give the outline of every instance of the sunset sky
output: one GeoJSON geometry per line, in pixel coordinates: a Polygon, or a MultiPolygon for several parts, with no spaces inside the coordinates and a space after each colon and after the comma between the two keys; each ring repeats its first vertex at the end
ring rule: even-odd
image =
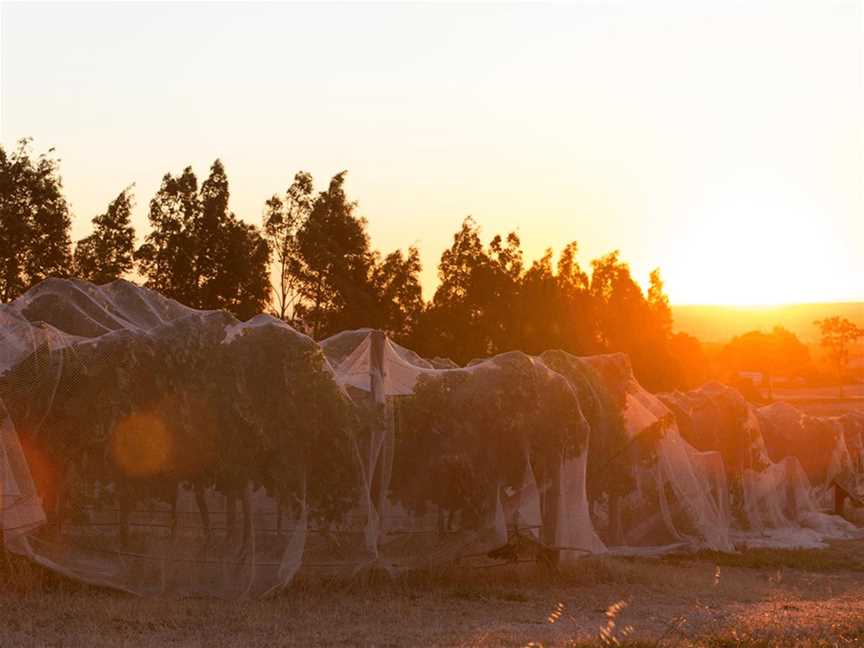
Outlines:
{"type": "Polygon", "coordinates": [[[672,302],[736,304],[864,300],[864,9],[861,2],[592,2],[573,5],[147,4],[2,4],[2,144],[32,135],[37,152],[55,146],[75,218],[73,237],[89,234],[89,221],[126,185],[136,182],[136,228],[146,231],[146,207],[163,174],[191,164],[202,179],[217,156],[225,162],[231,184],[233,210],[249,222],[259,223],[265,198],[286,188],[297,170],[311,171],[321,189],[332,174],[349,169],[348,191],[368,220],[374,246],[385,251],[415,243],[421,248],[427,297],[434,289],[438,259],[465,215],[473,215],[487,235],[517,229],[530,260],[575,238],[580,243],[582,263],[618,247],[640,281],[660,265],[672,302]]]}

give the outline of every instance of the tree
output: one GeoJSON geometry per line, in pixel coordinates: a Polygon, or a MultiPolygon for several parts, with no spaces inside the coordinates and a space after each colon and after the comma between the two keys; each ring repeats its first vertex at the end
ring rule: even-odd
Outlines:
{"type": "Polygon", "coordinates": [[[589,354],[597,351],[598,347],[596,320],[594,301],[588,290],[589,281],[576,260],[578,248],[576,241],[564,246],[556,266],[553,270],[551,247],[525,272],[521,282],[521,309],[519,339],[519,347],[531,353],[539,353],[548,349],[560,349],[576,354],[589,354]]]}
{"type": "Polygon", "coordinates": [[[663,292],[663,285],[658,269],[651,272],[647,299],[633,278],[628,265],[620,260],[618,250],[592,261],[592,272],[590,288],[598,315],[598,328],[601,345],[606,352],[623,351],[630,355],[635,375],[648,389],[655,390],[669,389],[675,385],[675,374],[669,351],[669,340],[672,322],[668,299],[663,292]]]}
{"type": "Polygon", "coordinates": [[[649,275],[649,287],[647,293],[647,301],[654,319],[654,323],[661,335],[665,337],[671,336],[672,322],[672,315],[668,297],[664,291],[664,283],[662,280],[659,268],[655,268],[649,275]]]}
{"type": "MultiPolygon", "coordinates": [[[[508,245],[511,249],[506,252],[497,236],[497,260],[495,251],[485,249],[480,238],[480,229],[472,217],[466,217],[454,236],[452,246],[443,252],[438,267],[439,285],[426,312],[417,335],[417,346],[429,355],[443,355],[463,364],[473,358],[492,356],[499,350],[496,345],[500,343],[500,331],[494,330],[506,325],[492,320],[493,301],[502,295],[500,285],[496,287],[496,273],[506,270],[507,264],[521,263],[521,254],[512,249],[518,242],[518,237],[508,245]]],[[[507,295],[510,299],[504,304],[512,307],[514,295],[507,295]]]]}
{"type": "Polygon", "coordinates": [[[850,346],[856,341],[864,336],[864,329],[845,318],[833,316],[814,322],[820,329],[821,337],[821,344],[828,352],[829,357],[837,372],[838,379],[841,385],[848,367],[850,346]]]}
{"type": "Polygon", "coordinates": [[[438,269],[440,284],[419,325],[415,345],[428,355],[445,355],[463,363],[473,358],[484,357],[516,349],[536,354],[546,349],[557,348],[580,354],[595,353],[604,348],[599,336],[597,299],[590,291],[588,277],[577,262],[578,245],[574,242],[567,244],[560,254],[557,265],[553,265],[553,250],[549,249],[526,269],[520,239],[516,233],[493,237],[488,246],[484,247],[477,224],[471,217],[465,219],[453,238],[453,245],[442,254],[438,269]]]}
{"type": "Polygon", "coordinates": [[[633,326],[645,318],[646,313],[644,297],[640,288],[633,279],[628,265],[620,260],[620,254],[617,250],[591,262],[592,270],[590,289],[598,307],[598,317],[601,342],[607,351],[627,351],[632,345],[632,339],[634,335],[633,326]]]}
{"type": "Polygon", "coordinates": [[[311,212],[314,200],[312,176],[306,172],[298,172],[283,198],[277,195],[272,196],[266,203],[263,224],[263,231],[276,264],[278,277],[274,290],[275,305],[274,310],[280,319],[294,321],[294,307],[300,297],[298,288],[301,275],[301,261],[297,238],[297,233],[305,224],[311,212]]]}
{"type": "Polygon", "coordinates": [[[669,337],[669,351],[674,364],[675,372],[675,383],[677,387],[685,389],[694,389],[708,380],[710,367],[709,361],[701,342],[696,338],[686,333],[678,332],[669,337]]]}
{"type": "Polygon", "coordinates": [[[419,275],[421,267],[418,249],[411,247],[405,254],[399,249],[382,258],[380,253],[371,249],[365,219],[355,216],[356,203],[347,199],[344,187],[346,171],[332,177],[328,189],[313,197],[313,179],[307,172],[299,172],[283,197],[274,195],[265,205],[264,232],[276,262],[275,311],[279,316],[307,329],[313,337],[320,338],[345,329],[369,326],[382,329],[403,342],[411,336],[424,309],[419,275]]]}
{"type": "Polygon", "coordinates": [[[758,331],[751,331],[734,338],[720,351],[719,362],[729,371],[753,371],[762,373],[768,389],[768,397],[773,398],[772,378],[779,375],[802,375],[810,366],[810,357],[808,349],[793,333],[782,327],[777,326],[769,333],[758,331]]]}
{"type": "Polygon", "coordinates": [[[196,177],[190,166],[179,176],[165,175],[159,190],[150,203],[149,219],[152,229],[135,255],[140,270],[147,279],[148,286],[195,309],[227,309],[243,320],[261,311],[268,300],[270,288],[268,269],[270,250],[266,241],[255,227],[242,222],[228,209],[229,191],[227,175],[221,161],[216,160],[211,167],[210,175],[199,190],[196,177]]]}
{"type": "Polygon", "coordinates": [[[94,230],[91,235],[78,241],[75,249],[74,262],[75,273],[80,278],[100,285],[121,277],[133,268],[134,258],[134,241],[135,233],[130,221],[133,202],[131,187],[127,187],[110,203],[105,213],[93,218],[94,230]]]}
{"type": "Polygon", "coordinates": [[[478,291],[484,304],[484,309],[491,353],[500,353],[519,349],[521,324],[525,315],[522,306],[522,283],[524,275],[523,253],[519,236],[514,232],[509,232],[506,237],[495,235],[490,242],[486,255],[489,261],[485,272],[479,275],[478,291]]]}
{"type": "Polygon", "coordinates": [[[379,301],[379,320],[376,325],[400,342],[407,342],[416,328],[425,306],[422,296],[422,289],[419,278],[421,267],[418,248],[411,246],[406,256],[400,249],[389,254],[381,261],[376,260],[372,270],[372,282],[379,301]]]}
{"type": "Polygon", "coordinates": [[[327,190],[319,193],[306,220],[297,231],[296,240],[300,263],[297,269],[297,288],[300,298],[295,308],[296,313],[308,326],[313,337],[319,339],[341,330],[369,325],[375,313],[376,297],[369,279],[374,262],[365,221],[354,214],[356,203],[348,200],[344,190],[345,171],[332,178],[327,190]]]}
{"type": "Polygon", "coordinates": [[[146,236],[144,244],[135,252],[140,272],[147,278],[146,286],[190,306],[196,307],[201,300],[198,293],[201,278],[196,275],[197,246],[196,237],[200,228],[198,190],[197,179],[191,167],[187,167],[180,176],[165,175],[157,193],[150,202],[149,217],[151,232],[146,236]]]}
{"type": "Polygon", "coordinates": [[[0,302],[9,302],[34,284],[49,276],[67,276],[71,264],[70,217],[68,205],[62,191],[62,183],[59,173],[59,160],[50,156],[52,149],[34,159],[31,152],[29,139],[22,139],[11,153],[0,147],[0,302]]]}

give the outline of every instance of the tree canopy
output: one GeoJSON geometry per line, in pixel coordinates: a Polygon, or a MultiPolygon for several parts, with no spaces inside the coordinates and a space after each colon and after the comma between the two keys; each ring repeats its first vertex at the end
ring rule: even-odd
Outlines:
{"type": "Polygon", "coordinates": [[[284,197],[275,194],[266,202],[263,223],[263,231],[268,242],[275,265],[274,299],[273,312],[282,320],[295,321],[295,306],[300,297],[299,288],[301,261],[297,235],[300,228],[305,225],[314,204],[313,188],[313,179],[309,173],[300,171],[296,174],[292,183],[286,191],[284,197]]]}
{"type": "Polygon", "coordinates": [[[178,174],[167,173],[148,205],[149,230],[136,251],[131,216],[133,201],[131,188],[124,189],[93,222],[93,233],[78,241],[73,258],[69,237],[69,209],[62,192],[57,159],[45,155],[34,158],[25,139],[12,154],[0,149],[0,298],[7,302],[44,277],[74,274],[100,284],[134,271],[144,278],[147,286],[196,309],[226,309],[243,320],[266,309],[319,340],[346,328],[375,327],[431,357],[448,357],[461,363],[518,349],[534,355],[553,348],[579,355],[622,351],[630,354],[636,377],[652,390],[692,385],[708,376],[708,363],[699,341],[683,334],[673,334],[671,312],[659,270],[652,271],[644,291],[616,250],[581,267],[577,241],[567,242],[557,253],[549,247],[539,259],[527,262],[518,232],[494,234],[486,243],[479,225],[470,216],[462,222],[437,264],[440,283],[428,303],[422,295],[420,253],[416,246],[383,254],[372,247],[366,221],[346,191],[347,171],[333,175],[325,189],[317,192],[310,173],[299,171],[283,194],[276,194],[265,202],[260,230],[237,217],[229,208],[229,182],[223,163],[217,159],[201,184],[190,166],[178,174]]]}
{"type": "Polygon", "coordinates": [[[178,176],[166,174],[157,193],[150,202],[149,217],[151,229],[135,255],[141,273],[147,278],[146,285],[189,306],[201,309],[226,309],[244,320],[262,311],[269,298],[270,286],[268,271],[270,252],[267,242],[255,227],[245,223],[228,210],[229,189],[227,176],[221,161],[216,160],[211,167],[210,174],[200,187],[192,168],[188,167],[178,176]]]}
{"type": "Polygon", "coordinates": [[[14,150],[8,151],[0,145],[0,302],[10,301],[34,284],[50,276],[68,276],[72,260],[70,235],[71,219],[59,172],[59,161],[52,156],[53,148],[45,154],[34,156],[29,139],[21,139],[14,150]]]}
{"type": "Polygon", "coordinates": [[[131,223],[131,212],[133,205],[131,187],[127,187],[110,203],[105,213],[93,217],[94,230],[92,234],[77,242],[74,254],[74,265],[75,273],[79,278],[99,284],[108,282],[121,277],[133,269],[134,261],[134,243],[135,233],[131,223]]]}
{"type": "Polygon", "coordinates": [[[771,378],[779,376],[800,376],[808,370],[811,362],[809,350],[793,333],[782,327],[777,326],[769,333],[758,331],[752,331],[736,337],[721,351],[719,361],[723,367],[732,372],[749,371],[763,373],[770,394],[771,390],[771,378]]]}
{"type": "Polygon", "coordinates": [[[837,316],[832,316],[816,322],[820,329],[821,336],[821,344],[828,352],[829,358],[837,371],[838,379],[842,382],[849,363],[850,348],[856,341],[864,336],[864,328],[859,327],[848,319],[837,316]]]}

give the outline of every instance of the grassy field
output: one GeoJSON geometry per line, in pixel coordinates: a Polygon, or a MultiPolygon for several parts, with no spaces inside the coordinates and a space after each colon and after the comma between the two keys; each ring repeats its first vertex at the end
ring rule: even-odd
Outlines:
{"type": "Polygon", "coordinates": [[[255,601],[144,599],[83,587],[6,557],[0,589],[0,646],[348,646],[570,646],[593,645],[674,646],[864,646],[864,542],[841,542],[825,550],[791,551],[765,550],[729,555],[710,553],[654,559],[590,558],[553,577],[536,572],[532,566],[424,574],[376,584],[303,579],[278,597],[255,601]]]}

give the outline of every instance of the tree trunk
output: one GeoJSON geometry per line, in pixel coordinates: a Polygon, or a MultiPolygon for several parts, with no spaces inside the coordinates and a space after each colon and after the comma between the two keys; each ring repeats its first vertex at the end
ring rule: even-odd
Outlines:
{"type": "Polygon", "coordinates": [[[247,483],[243,490],[241,502],[243,517],[243,536],[241,553],[245,553],[251,544],[253,531],[252,506],[251,500],[252,488],[251,483],[247,483]]]}
{"type": "Polygon", "coordinates": [[[195,485],[194,490],[196,502],[200,515],[206,538],[209,539],[211,534],[211,525],[209,512],[204,490],[201,485],[195,485]]]}
{"type": "Polygon", "coordinates": [[[560,549],[558,549],[558,535],[561,491],[560,493],[562,460],[553,461],[549,477],[549,485],[543,497],[541,541],[544,546],[539,550],[538,560],[540,564],[550,570],[556,570],[560,560],[560,549]]]}
{"type": "Polygon", "coordinates": [[[620,497],[616,494],[609,494],[609,544],[613,546],[620,544],[621,529],[620,528],[620,497]]]}
{"type": "Polygon", "coordinates": [[[174,497],[171,503],[171,520],[170,537],[173,542],[176,538],[178,526],[177,504],[180,493],[180,487],[179,483],[175,486],[174,497]]]}
{"type": "Polygon", "coordinates": [[[121,492],[118,498],[119,511],[120,517],[119,540],[121,548],[127,548],[129,540],[129,520],[132,510],[132,503],[131,498],[125,492],[121,492]]]}

